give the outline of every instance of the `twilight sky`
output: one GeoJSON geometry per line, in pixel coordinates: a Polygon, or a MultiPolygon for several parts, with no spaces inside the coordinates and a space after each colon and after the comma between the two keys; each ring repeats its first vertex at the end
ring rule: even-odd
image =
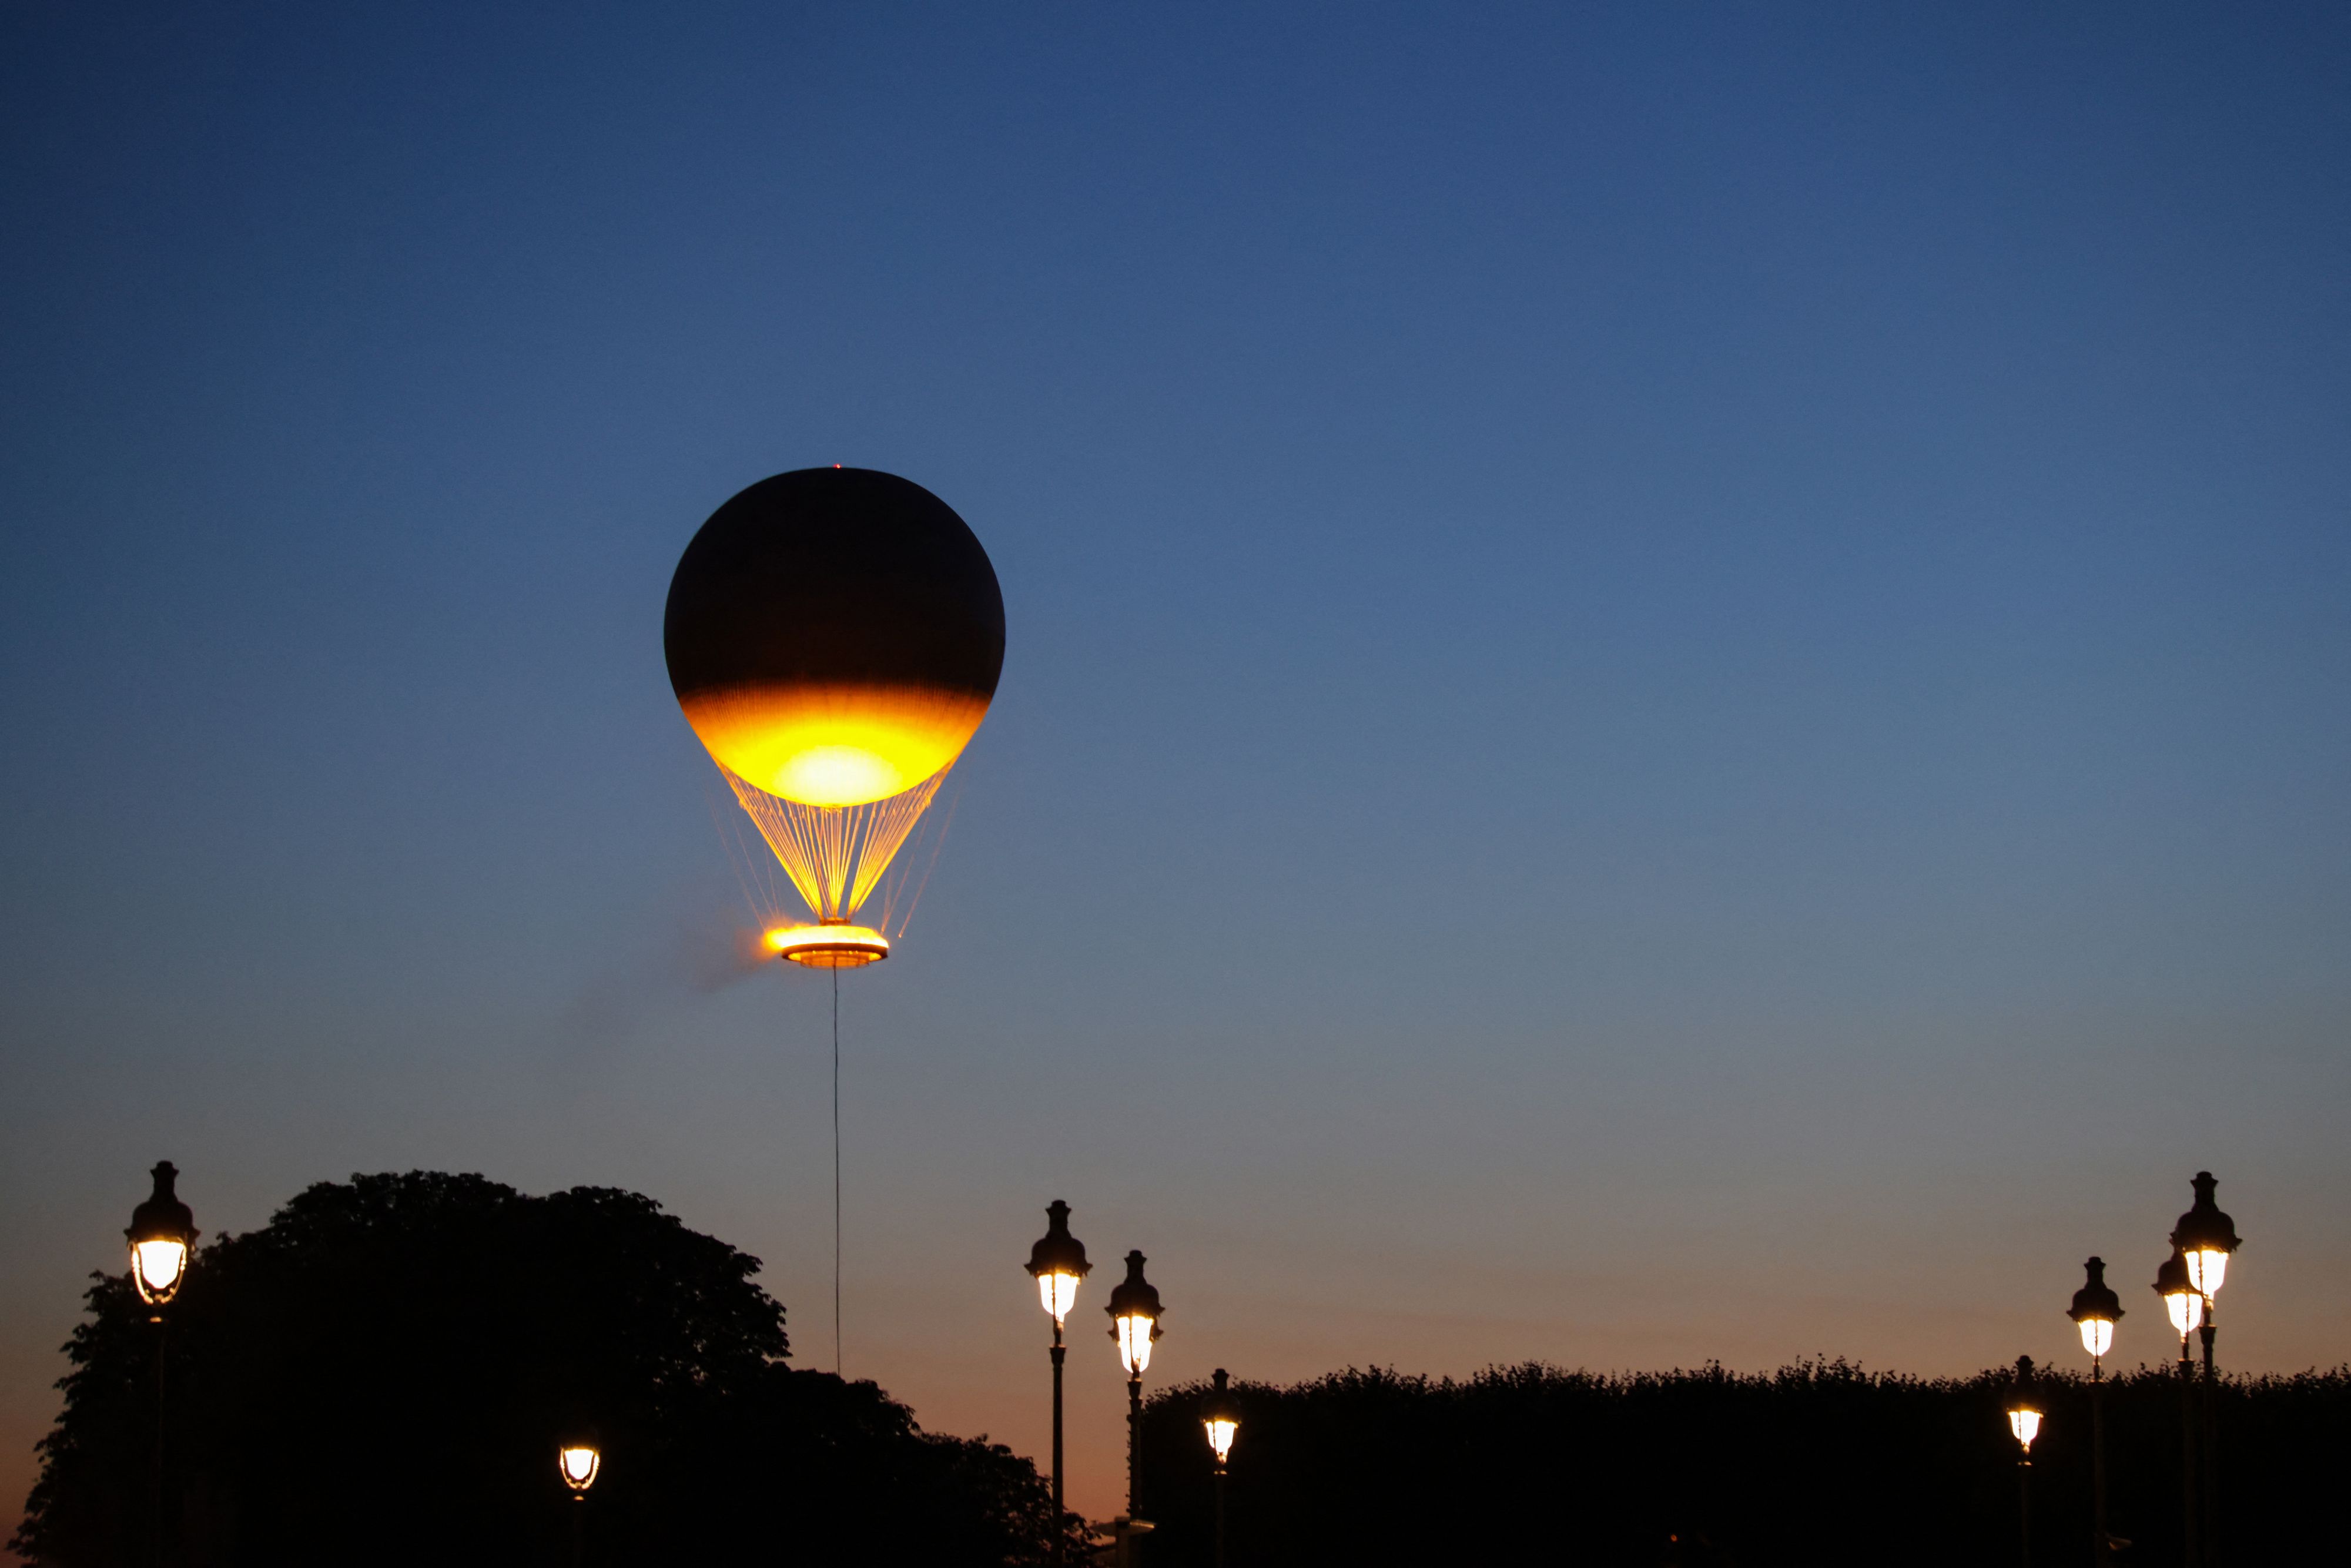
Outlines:
{"type": "Polygon", "coordinates": [[[727,967],[744,907],[713,810],[730,810],[663,674],[662,597],[685,539],[733,490],[777,470],[839,461],[905,474],[959,509],[994,556],[1010,632],[998,701],[956,777],[946,850],[899,955],[844,981],[848,1372],[878,1379],[931,1427],[1043,1448],[1046,1322],[1019,1267],[1057,1196],[1097,1260],[1071,1357],[1073,1503],[1113,1510],[1123,1396],[1101,1309],[1120,1253],[1143,1248],[1169,1310],[1153,1379],[1301,1377],[1353,1363],[1461,1374],[1495,1361],[1757,1368],[1819,1351],[1929,1373],[2079,1354],[2061,1312],[2092,1251],[2114,1265],[2125,1363],[2168,1353],[2149,1280],[2201,1166],[2249,1240],[2220,1311],[2224,1363],[2284,1370],[2351,1357],[2351,16],[2338,6],[1107,5],[8,7],[0,21],[0,1514],[23,1497],[88,1270],[112,1268],[148,1165],[169,1156],[206,1232],[251,1228],[306,1183],[388,1167],[477,1170],[528,1189],[624,1185],[765,1259],[805,1365],[831,1364],[826,979],[727,967]]]}

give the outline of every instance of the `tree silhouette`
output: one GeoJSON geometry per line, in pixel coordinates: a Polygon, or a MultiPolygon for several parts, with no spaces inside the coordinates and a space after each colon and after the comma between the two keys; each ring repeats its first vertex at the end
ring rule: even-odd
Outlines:
{"type": "MultiPolygon", "coordinates": [[[[2013,1563],[2017,1550],[2016,1450],[2002,1413],[2014,1376],[2007,1368],[1964,1379],[1920,1379],[1825,1361],[1747,1376],[1718,1369],[1606,1376],[1537,1364],[1492,1369],[1463,1383],[1354,1369],[1294,1386],[1236,1385],[1244,1417],[1229,1464],[1228,1533],[1232,1568],[1304,1563],[1379,1565],[1490,1562],[1672,1568],[2013,1563]]],[[[2351,1370],[2224,1381],[2220,1411],[2223,1531],[2234,1562],[2343,1562],[2340,1526],[2325,1502],[2351,1462],[2351,1370]]],[[[2111,1376],[2105,1386],[2112,1529],[2135,1542],[2125,1563],[2156,1568],[2179,1562],[2181,1388],[2167,1368],[2111,1376]]],[[[1160,1527],[1150,1539],[1148,1568],[1194,1568],[1211,1561],[1212,1465],[1197,1414],[1207,1386],[1196,1383],[1162,1391],[1144,1415],[1141,1507],[1160,1527]]],[[[2033,1450],[2036,1562],[2088,1566],[2091,1548],[2090,1421],[2086,1376],[2041,1374],[2034,1391],[2047,1416],[2033,1450]]]]}
{"type": "MultiPolygon", "coordinates": [[[[521,1565],[568,1561],[571,1509],[583,1509],[588,1563],[756,1560],[1016,1565],[1053,1562],[1056,1529],[1049,1494],[1030,1465],[999,1446],[928,1435],[873,1385],[789,1368],[783,1309],[752,1281],[758,1261],[684,1227],[645,1197],[588,1187],[534,1198],[478,1176],[412,1172],[311,1186],[259,1229],[203,1248],[170,1314],[165,1539],[173,1568],[434,1563],[521,1565]],[[597,1428],[607,1461],[585,1503],[573,1503],[555,1470],[557,1436],[580,1422],[597,1428]]],[[[69,1344],[64,1414],[41,1446],[43,1468],[14,1547],[35,1563],[98,1568],[152,1562],[156,1334],[124,1277],[99,1277],[69,1344]]]]}

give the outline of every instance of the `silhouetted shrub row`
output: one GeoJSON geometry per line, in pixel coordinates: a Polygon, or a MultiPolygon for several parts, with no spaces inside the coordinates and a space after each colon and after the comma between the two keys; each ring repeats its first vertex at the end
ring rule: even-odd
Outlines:
{"type": "MultiPolygon", "coordinates": [[[[1240,1385],[1246,1417],[1230,1462],[1228,1541],[1232,1568],[1311,1563],[1436,1565],[1477,1563],[1612,1564],[2007,1564],[2018,1560],[2018,1458],[2003,1415],[2015,1381],[2010,1369],[1957,1380],[1865,1372],[1839,1359],[1744,1376],[1715,1369],[1607,1376],[1535,1364],[1494,1369],[1463,1383],[1354,1369],[1295,1386],[1240,1385]]],[[[2334,1500],[2351,1467],[2351,1368],[2291,1376],[2224,1379],[2219,1395],[2223,1538],[2233,1563],[2351,1561],[2334,1500]]],[[[2168,1368],[2141,1368],[2106,1380],[2110,1528],[2136,1543],[2119,1560],[2129,1568],[2167,1568],[2179,1561],[2182,1388],[2168,1368]]],[[[1188,1568],[1210,1561],[1211,1462],[1196,1416],[1202,1384],[1164,1391],[1145,1410],[1142,1510],[1157,1521],[1147,1568],[1188,1568]]],[[[2036,1565],[2087,1565],[2091,1552],[2091,1424],[2087,1375],[2043,1375],[2035,1380],[2046,1420],[2032,1454],[2036,1565]]]]}

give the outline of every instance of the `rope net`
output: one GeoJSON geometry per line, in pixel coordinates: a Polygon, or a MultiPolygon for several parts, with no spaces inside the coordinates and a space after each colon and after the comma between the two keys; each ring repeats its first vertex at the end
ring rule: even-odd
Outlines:
{"type": "Polygon", "coordinates": [[[870,895],[935,796],[949,769],[943,769],[910,790],[852,807],[814,807],[768,794],[721,767],[726,782],[819,923],[848,922],[870,895]]]}

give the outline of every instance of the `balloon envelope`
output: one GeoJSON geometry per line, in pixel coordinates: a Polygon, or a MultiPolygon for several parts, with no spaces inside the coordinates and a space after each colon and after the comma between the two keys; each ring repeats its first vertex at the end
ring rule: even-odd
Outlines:
{"type": "Polygon", "coordinates": [[[1000,674],[1004,645],[1003,601],[992,565],[971,530],[950,507],[919,485],[879,471],[824,467],[778,475],[745,488],[716,511],[689,543],[671,584],[664,622],[665,653],[674,688],[688,721],[717,763],[760,791],[809,806],[852,807],[911,789],[951,765],[983,719],[1000,674]]]}

